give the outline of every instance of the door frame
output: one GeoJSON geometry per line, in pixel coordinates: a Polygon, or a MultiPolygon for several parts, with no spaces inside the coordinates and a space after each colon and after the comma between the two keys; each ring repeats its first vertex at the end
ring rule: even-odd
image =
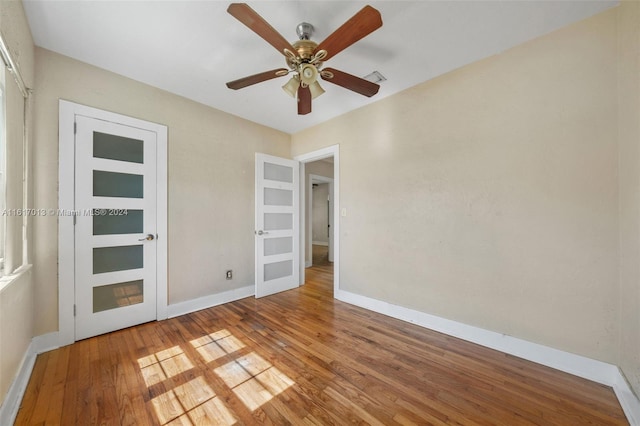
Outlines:
{"type": "MultiPolygon", "coordinates": [[[[340,233],[340,199],[339,195],[340,187],[340,168],[339,143],[328,147],[295,156],[294,159],[300,162],[300,230],[306,230],[306,209],[305,196],[307,183],[305,174],[305,164],[311,162],[332,157],[334,158],[333,209],[334,225],[333,230],[334,266],[333,270],[334,284],[334,298],[339,294],[340,288],[340,241],[339,237],[340,233]]],[[[300,250],[300,281],[301,285],[305,283],[305,250],[300,250]]],[[[306,232],[300,231],[300,247],[307,247],[306,242],[306,232]]]]}
{"type": "MultiPolygon", "coordinates": [[[[329,178],[321,175],[310,174],[306,187],[309,192],[310,196],[307,204],[307,208],[309,212],[309,222],[305,231],[311,236],[307,242],[306,250],[312,253],[313,239],[313,184],[315,183],[328,184],[329,197],[331,200],[331,205],[334,205],[333,192],[333,178],[329,178]]],[[[333,236],[330,232],[328,245],[329,249],[329,261],[333,262],[334,257],[333,248],[333,236]]],[[[327,220],[330,230],[332,230],[334,226],[334,215],[329,213],[327,220]]],[[[306,266],[309,267],[313,265],[313,255],[306,266]]]]}
{"type": "Polygon", "coordinates": [[[75,254],[74,221],[73,212],[75,208],[75,134],[74,130],[75,116],[80,115],[156,132],[157,138],[156,166],[157,170],[157,183],[156,205],[157,223],[156,302],[156,320],[167,319],[168,292],[167,259],[167,127],[162,125],[66,101],[59,100],[59,132],[58,209],[57,213],[58,225],[58,287],[59,347],[75,342],[75,322],[74,315],[75,293],[75,254]]]}

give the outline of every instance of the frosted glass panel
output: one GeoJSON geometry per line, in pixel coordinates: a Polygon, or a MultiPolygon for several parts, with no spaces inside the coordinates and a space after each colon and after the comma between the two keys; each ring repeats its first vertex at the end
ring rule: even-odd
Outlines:
{"type": "Polygon", "coordinates": [[[264,239],[264,255],[268,256],[286,253],[291,253],[293,250],[293,241],[292,237],[282,237],[278,238],[270,238],[264,239]]]}
{"type": "Polygon", "coordinates": [[[292,229],[293,219],[293,215],[290,213],[264,213],[264,230],[288,230],[292,229]]]}
{"type": "Polygon", "coordinates": [[[264,265],[264,280],[267,281],[276,279],[292,275],[293,267],[293,260],[288,260],[264,265]]]}
{"type": "Polygon", "coordinates": [[[100,158],[124,161],[138,163],[143,163],[144,153],[144,144],[142,140],[133,139],[125,137],[102,133],[93,131],[93,157],[100,158]]]}
{"type": "Polygon", "coordinates": [[[289,183],[293,183],[293,168],[265,162],[264,165],[264,179],[285,182],[289,183]]]}
{"type": "Polygon", "coordinates": [[[143,176],[141,175],[93,170],[93,196],[132,198],[143,198],[143,176]]]}
{"type": "Polygon", "coordinates": [[[287,206],[293,206],[293,191],[289,190],[285,190],[269,188],[264,188],[264,205],[287,206]]]}
{"type": "Polygon", "coordinates": [[[115,211],[108,209],[95,209],[92,217],[93,221],[93,235],[107,235],[120,234],[143,233],[143,210],[133,210],[115,211]]]}
{"type": "Polygon", "coordinates": [[[143,280],[132,281],[114,284],[95,287],[93,289],[93,313],[104,311],[121,307],[137,304],[143,302],[143,280]]]}
{"type": "Polygon", "coordinates": [[[123,246],[109,247],[93,248],[93,273],[95,274],[118,271],[143,268],[143,245],[136,245],[134,246],[123,246]]]}

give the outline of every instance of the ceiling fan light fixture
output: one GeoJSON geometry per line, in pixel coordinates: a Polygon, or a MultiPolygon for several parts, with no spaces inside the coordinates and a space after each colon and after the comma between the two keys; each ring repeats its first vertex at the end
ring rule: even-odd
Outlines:
{"type": "Polygon", "coordinates": [[[296,98],[297,91],[300,84],[300,82],[297,77],[298,76],[293,76],[286,84],[282,86],[283,90],[292,97],[296,98]]]}
{"type": "Polygon", "coordinates": [[[311,93],[312,99],[314,99],[326,92],[325,91],[316,80],[315,82],[309,85],[309,88],[311,93]]]}
{"type": "Polygon", "coordinates": [[[318,73],[317,69],[314,65],[307,63],[301,65],[299,70],[300,78],[301,82],[306,85],[310,85],[317,81],[318,73]]]}

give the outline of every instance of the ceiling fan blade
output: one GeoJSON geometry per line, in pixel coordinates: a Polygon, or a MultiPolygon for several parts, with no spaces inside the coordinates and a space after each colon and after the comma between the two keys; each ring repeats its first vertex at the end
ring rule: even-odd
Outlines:
{"type": "Polygon", "coordinates": [[[304,87],[301,85],[298,90],[297,94],[298,98],[298,115],[305,115],[311,112],[312,100],[312,96],[310,90],[308,86],[304,87]]]}
{"type": "Polygon", "coordinates": [[[377,84],[353,75],[331,68],[324,68],[321,74],[322,79],[353,91],[368,97],[375,95],[378,91],[380,86],[377,84]],[[327,77],[329,73],[333,75],[330,79],[327,77]]]}
{"type": "Polygon", "coordinates": [[[367,5],[319,44],[315,50],[316,53],[322,50],[327,50],[327,55],[323,60],[327,60],[334,56],[343,50],[382,26],[382,19],[379,11],[372,7],[367,5]]]}
{"type": "Polygon", "coordinates": [[[255,84],[275,78],[286,75],[288,72],[288,70],[284,68],[280,68],[272,70],[249,76],[236,80],[226,83],[227,87],[235,90],[239,89],[255,84]]]}
{"type": "Polygon", "coordinates": [[[280,53],[284,55],[284,50],[287,49],[296,54],[296,51],[286,39],[280,34],[265,20],[256,12],[251,7],[244,3],[233,3],[228,7],[227,12],[233,16],[278,50],[280,53]]]}

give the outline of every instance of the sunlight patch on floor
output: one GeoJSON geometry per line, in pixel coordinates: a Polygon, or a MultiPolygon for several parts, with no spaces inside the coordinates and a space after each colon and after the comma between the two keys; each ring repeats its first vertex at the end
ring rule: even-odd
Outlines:
{"type": "Polygon", "coordinates": [[[160,395],[151,400],[159,421],[163,425],[233,425],[237,421],[202,377],[199,377],[160,395]]]}
{"type": "Polygon", "coordinates": [[[295,383],[292,380],[254,352],[252,352],[235,360],[215,369],[214,372],[221,377],[227,386],[229,386],[238,397],[252,412],[295,383]]]}
{"type": "MultiPolygon", "coordinates": [[[[154,387],[152,393],[159,395],[150,400],[159,422],[162,426],[193,425],[234,425],[237,420],[207,381],[204,375],[191,380],[189,374],[183,374],[195,368],[189,357],[180,346],[175,346],[138,359],[138,364],[148,388],[154,387]]],[[[240,351],[248,346],[225,329],[189,341],[191,345],[198,353],[211,369],[250,411],[254,411],[293,385],[293,381],[269,362],[254,352],[242,355],[247,351],[240,351]],[[221,360],[225,355],[230,358],[221,360]],[[219,365],[229,359],[233,360],[219,365]]]]}
{"type": "Polygon", "coordinates": [[[191,345],[195,348],[207,363],[215,360],[244,348],[246,345],[234,336],[226,329],[221,330],[191,341],[190,340],[191,345]]]}
{"type": "Polygon", "coordinates": [[[174,347],[161,351],[143,358],[138,359],[138,363],[144,378],[145,382],[148,387],[152,386],[178,374],[193,368],[193,364],[179,346],[174,347]]]}

